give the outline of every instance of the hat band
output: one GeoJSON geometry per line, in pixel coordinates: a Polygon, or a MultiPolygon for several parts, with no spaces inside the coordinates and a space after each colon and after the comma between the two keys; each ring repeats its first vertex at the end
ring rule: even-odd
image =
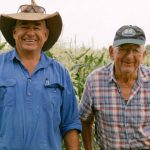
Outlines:
{"type": "Polygon", "coordinates": [[[124,39],[116,40],[113,42],[113,46],[116,47],[120,45],[129,43],[132,44],[142,45],[146,43],[145,42],[144,40],[134,39],[130,38],[128,39],[124,39]]]}

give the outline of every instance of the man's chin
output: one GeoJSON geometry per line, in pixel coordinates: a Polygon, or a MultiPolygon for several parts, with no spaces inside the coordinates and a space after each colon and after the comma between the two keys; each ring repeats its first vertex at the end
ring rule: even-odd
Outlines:
{"type": "Polygon", "coordinates": [[[123,70],[122,73],[124,75],[129,75],[130,76],[134,74],[135,72],[136,71],[129,69],[131,70],[123,70]]]}
{"type": "Polygon", "coordinates": [[[25,50],[30,52],[37,51],[37,48],[33,47],[25,46],[27,47],[22,48],[25,50]]]}

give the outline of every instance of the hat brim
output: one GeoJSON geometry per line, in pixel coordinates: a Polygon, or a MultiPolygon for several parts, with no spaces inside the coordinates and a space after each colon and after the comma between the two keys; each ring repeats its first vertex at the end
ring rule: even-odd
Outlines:
{"type": "Polygon", "coordinates": [[[47,27],[49,30],[49,36],[47,40],[43,46],[42,51],[45,51],[50,49],[55,43],[58,39],[61,33],[62,29],[62,20],[60,14],[57,12],[56,12],[52,14],[33,13],[23,13],[7,14],[1,14],[0,19],[0,28],[3,35],[7,42],[13,47],[15,47],[15,39],[14,41],[12,30],[16,22],[16,20],[20,20],[33,21],[45,20],[46,22],[47,27]]]}
{"type": "Polygon", "coordinates": [[[145,41],[143,40],[135,39],[129,38],[131,39],[123,39],[117,40],[113,42],[113,46],[115,47],[125,44],[129,44],[127,43],[132,44],[141,45],[145,44],[145,41]]]}

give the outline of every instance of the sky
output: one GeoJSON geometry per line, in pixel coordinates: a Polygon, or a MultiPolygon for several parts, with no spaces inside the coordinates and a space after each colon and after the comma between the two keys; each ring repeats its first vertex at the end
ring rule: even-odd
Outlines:
{"type": "MultiPolygon", "coordinates": [[[[67,44],[70,43],[77,45],[83,45],[87,47],[91,47],[98,48],[107,47],[112,44],[115,33],[121,26],[126,25],[136,25],[140,27],[144,30],[147,39],[146,44],[150,44],[150,0],[35,0],[38,5],[43,6],[46,10],[46,12],[50,14],[58,11],[62,17],[63,23],[63,30],[59,40],[67,44]]],[[[0,13],[16,13],[20,5],[25,4],[29,4],[32,2],[29,0],[0,0],[0,13]]]]}

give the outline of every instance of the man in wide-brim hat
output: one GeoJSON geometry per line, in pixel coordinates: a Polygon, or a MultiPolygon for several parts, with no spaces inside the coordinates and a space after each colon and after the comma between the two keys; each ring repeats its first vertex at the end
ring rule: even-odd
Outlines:
{"type": "Polygon", "coordinates": [[[81,130],[81,125],[78,113],[77,102],[71,80],[68,72],[66,68],[54,59],[47,57],[43,51],[49,50],[53,46],[60,36],[62,28],[62,22],[61,17],[58,12],[48,15],[43,7],[36,5],[33,0],[31,5],[21,5],[19,8],[17,13],[11,14],[1,14],[0,19],[0,28],[2,33],[6,40],[13,48],[11,51],[0,55],[0,149],[13,150],[58,150],[62,149],[62,138],[64,138],[66,147],[69,150],[78,150],[79,143],[78,140],[78,134],[81,130]]]}
{"type": "Polygon", "coordinates": [[[60,35],[62,28],[62,20],[60,14],[57,12],[56,12],[52,14],[45,14],[45,10],[43,7],[39,6],[34,3],[31,4],[33,5],[21,5],[18,10],[18,13],[10,14],[2,14],[0,20],[0,25],[1,31],[7,42],[13,47],[16,45],[15,40],[13,37],[12,27],[15,25],[17,20],[34,21],[44,20],[46,21],[46,25],[49,31],[49,35],[47,40],[44,44],[42,50],[45,51],[50,49],[55,43],[58,39],[60,35]],[[25,12],[27,7],[27,11],[29,10],[29,12],[25,12]],[[37,12],[40,11],[39,13],[37,12]],[[30,9],[28,9],[29,7],[30,9]]]}

